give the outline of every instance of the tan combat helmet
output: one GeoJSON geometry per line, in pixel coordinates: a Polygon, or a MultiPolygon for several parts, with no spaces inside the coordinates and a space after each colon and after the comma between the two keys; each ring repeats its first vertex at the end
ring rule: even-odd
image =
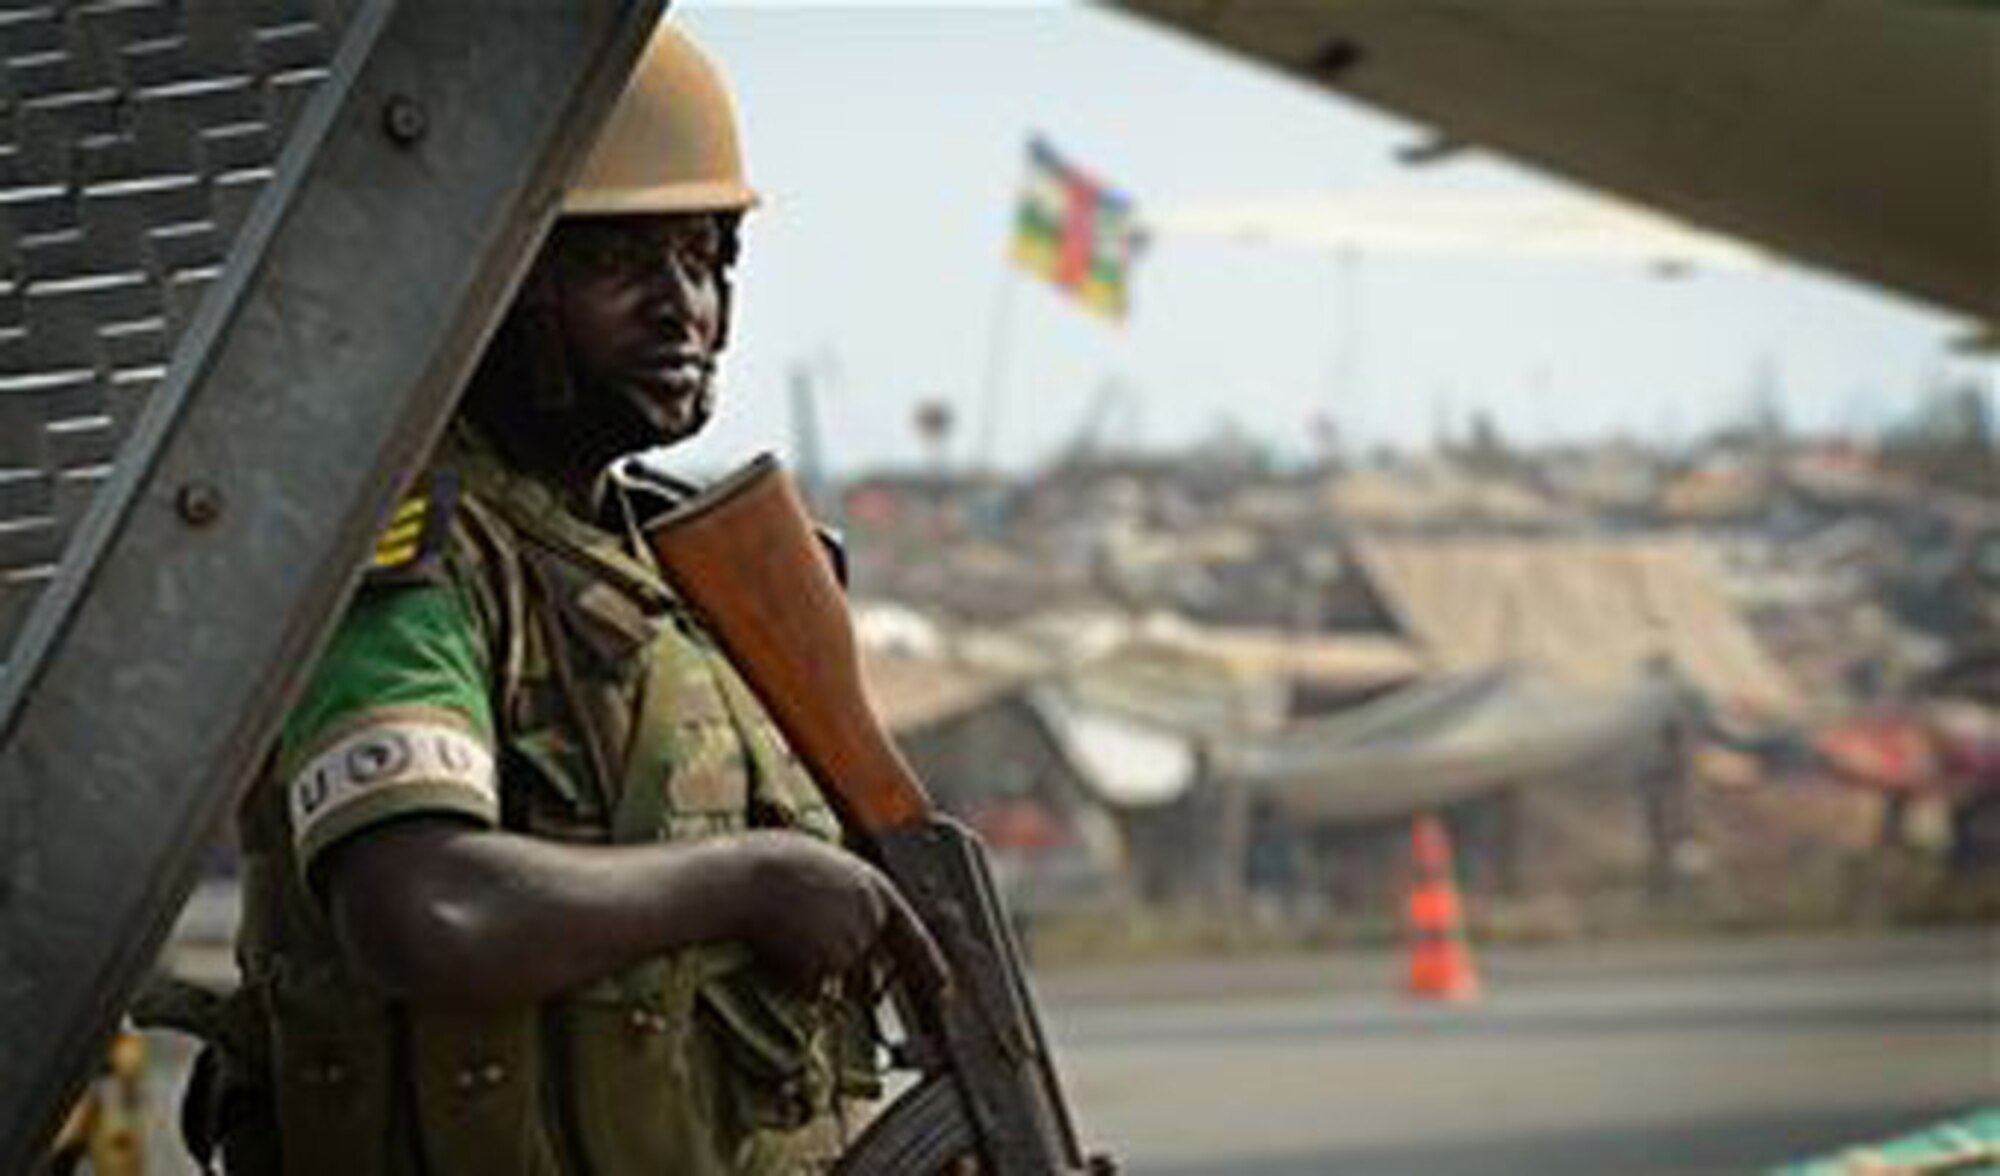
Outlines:
{"type": "Polygon", "coordinates": [[[565,194],[562,211],[566,215],[607,215],[748,210],[759,198],[745,181],[732,99],[719,73],[695,44],[670,23],[660,22],[581,172],[565,194]]]}

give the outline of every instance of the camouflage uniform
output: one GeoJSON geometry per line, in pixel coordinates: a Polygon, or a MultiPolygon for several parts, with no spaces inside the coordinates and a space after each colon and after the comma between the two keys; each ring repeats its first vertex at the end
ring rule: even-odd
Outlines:
{"type": "MultiPolygon", "coordinates": [[[[578,845],[688,840],[753,827],[783,827],[835,839],[835,818],[732,668],[660,580],[629,521],[609,531],[567,513],[552,488],[508,469],[461,428],[389,527],[365,584],[288,723],[271,774],[245,805],[246,927],[240,948],[246,1028],[229,1068],[263,1087],[286,1173],[762,1173],[800,1170],[811,1127],[864,1070],[853,1008],[799,999],[762,980],[740,945],[705,946],[661,958],[533,1007],[477,1013],[391,1002],[349,971],[335,947],[311,871],[328,847],[408,814],[434,814],[578,845]]],[[[631,519],[630,483],[613,486],[613,513],[631,519]]],[[[238,1154],[269,1150],[251,1131],[238,1154]]]]}

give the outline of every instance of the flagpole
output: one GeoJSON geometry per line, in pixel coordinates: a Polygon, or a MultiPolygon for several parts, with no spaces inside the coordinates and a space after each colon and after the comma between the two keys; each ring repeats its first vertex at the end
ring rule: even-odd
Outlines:
{"type": "Polygon", "coordinates": [[[1003,261],[989,311],[989,326],[981,395],[981,411],[977,444],[975,451],[976,469],[983,474],[993,468],[1001,410],[1004,403],[1004,389],[1012,335],[1011,322],[1014,291],[1018,285],[1019,268],[1010,261],[1003,261]]]}
{"type": "Polygon", "coordinates": [[[1365,447],[1363,423],[1367,416],[1359,381],[1363,336],[1360,258],[1358,251],[1350,247],[1340,249],[1336,255],[1332,402],[1329,410],[1330,418],[1337,423],[1345,419],[1347,423],[1345,442],[1359,449],[1365,447]]]}

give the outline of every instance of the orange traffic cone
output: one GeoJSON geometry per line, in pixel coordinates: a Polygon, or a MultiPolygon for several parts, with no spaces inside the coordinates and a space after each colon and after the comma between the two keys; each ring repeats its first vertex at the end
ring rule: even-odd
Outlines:
{"type": "Polygon", "coordinates": [[[1411,854],[1412,877],[1406,908],[1409,935],[1407,993],[1416,998],[1447,1001],[1467,1001],[1480,996],[1480,984],[1464,937],[1461,904],[1453,875],[1451,849],[1444,827],[1434,815],[1419,816],[1412,828],[1411,854]]]}

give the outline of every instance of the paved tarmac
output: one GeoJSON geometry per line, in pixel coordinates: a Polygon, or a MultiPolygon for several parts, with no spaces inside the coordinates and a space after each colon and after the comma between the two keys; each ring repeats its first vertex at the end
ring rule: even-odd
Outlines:
{"type": "Polygon", "coordinates": [[[1055,1041],[1092,1144],[1117,1153],[1134,1176],[1299,1176],[1335,1173],[1399,1176],[1505,1173],[1734,1174],[1903,1132],[1976,1106],[2000,1104],[2000,972],[1990,931],[1858,939],[1800,939],[1616,945],[1491,954],[1485,962],[1488,997],[1468,1006],[1421,1005],[1396,997],[1394,956],[1348,956],[1050,976],[1041,986],[1055,1041]]]}
{"type": "MultiPolygon", "coordinates": [[[[1583,1173],[1640,1176],[1755,1172],[1778,1162],[1902,1132],[1979,1105],[2000,1105],[2000,940],[1992,930],[1853,938],[1800,938],[1575,946],[1481,954],[1487,997],[1465,1007],[1413,1004],[1395,995],[1399,959],[1385,952],[1065,971],[1042,976],[1036,985],[1083,1129],[1093,1145],[1116,1153],[1127,1176],[1446,1176],[1583,1173]]],[[[167,1103],[186,1051],[167,1039],[155,1043],[157,1098],[167,1103]]],[[[187,1174],[160,1129],[152,1173],[187,1174]]]]}

